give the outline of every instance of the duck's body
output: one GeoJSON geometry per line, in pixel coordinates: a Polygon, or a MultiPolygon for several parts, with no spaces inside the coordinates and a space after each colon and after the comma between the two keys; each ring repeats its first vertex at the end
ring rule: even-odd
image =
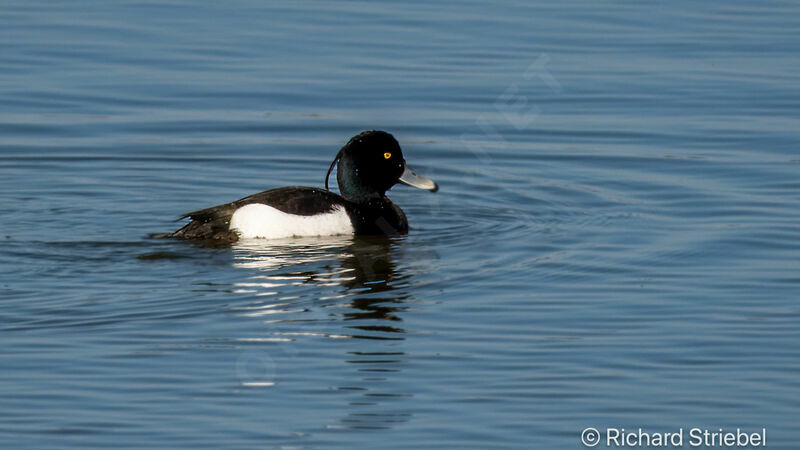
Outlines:
{"type": "Polygon", "coordinates": [[[371,201],[367,204],[357,204],[329,191],[317,188],[296,186],[272,189],[229,203],[188,213],[182,217],[192,219],[187,225],[172,234],[173,237],[195,240],[236,241],[240,238],[258,238],[273,239],[297,236],[358,235],[393,234],[408,232],[408,223],[405,215],[401,209],[385,197],[371,201]]]}
{"type": "Polygon", "coordinates": [[[404,212],[384,195],[387,189],[398,182],[433,191],[439,189],[434,182],[418,176],[406,166],[399,145],[390,134],[378,131],[368,131],[355,136],[342,148],[328,171],[328,175],[338,160],[340,164],[336,175],[342,196],[325,189],[296,186],[271,189],[228,203],[188,213],[180,218],[190,218],[191,222],[175,232],[163,236],[194,240],[225,242],[233,242],[241,238],[256,238],[273,239],[297,236],[357,235],[382,235],[407,233],[409,226],[404,212]]]}

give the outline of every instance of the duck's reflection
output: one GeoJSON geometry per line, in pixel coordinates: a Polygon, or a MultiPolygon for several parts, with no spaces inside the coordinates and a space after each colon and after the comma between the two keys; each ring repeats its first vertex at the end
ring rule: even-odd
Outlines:
{"type": "Polygon", "coordinates": [[[327,428],[386,428],[395,423],[409,420],[410,415],[403,411],[390,410],[392,399],[414,397],[410,392],[397,392],[397,385],[390,380],[401,373],[406,361],[406,354],[401,348],[406,335],[402,317],[411,302],[407,287],[412,272],[399,270],[392,256],[404,242],[404,237],[353,238],[319,239],[310,238],[282,241],[244,241],[233,247],[235,266],[254,271],[247,281],[235,283],[234,292],[249,295],[253,301],[239,309],[243,316],[262,318],[269,327],[270,338],[290,338],[283,349],[285,353],[304,351],[301,341],[316,338],[342,339],[342,358],[359,376],[347,375],[342,385],[326,387],[347,396],[347,415],[327,428]]]}

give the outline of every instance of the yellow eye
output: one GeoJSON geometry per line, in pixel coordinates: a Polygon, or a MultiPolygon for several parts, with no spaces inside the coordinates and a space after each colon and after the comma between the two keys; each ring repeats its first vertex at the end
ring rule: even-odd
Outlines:
{"type": "Polygon", "coordinates": [[[383,153],[385,154],[383,155],[385,159],[390,159],[392,155],[390,152],[385,152],[387,153],[383,153]]]}

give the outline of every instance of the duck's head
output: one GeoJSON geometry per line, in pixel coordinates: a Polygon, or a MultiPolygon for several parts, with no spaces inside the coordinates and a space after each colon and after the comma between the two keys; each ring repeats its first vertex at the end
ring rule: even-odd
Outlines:
{"type": "Polygon", "coordinates": [[[382,198],[387,190],[399,182],[411,186],[434,192],[438,190],[437,184],[431,180],[418,175],[406,165],[400,146],[392,135],[383,131],[372,130],[363,132],[351,138],[345,146],[341,149],[332,163],[326,175],[325,186],[328,190],[328,179],[331,171],[338,161],[337,180],[341,194],[345,199],[358,203],[366,202],[372,199],[382,198]]]}

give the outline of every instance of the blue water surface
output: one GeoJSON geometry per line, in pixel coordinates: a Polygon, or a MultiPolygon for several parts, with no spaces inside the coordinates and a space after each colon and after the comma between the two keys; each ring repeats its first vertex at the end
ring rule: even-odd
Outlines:
{"type": "Polygon", "coordinates": [[[0,8],[0,448],[582,448],[581,431],[589,427],[668,432],[684,429],[767,431],[767,449],[793,449],[800,443],[800,129],[800,3],[789,1],[745,2],[523,1],[435,3],[334,2],[44,1],[6,0],[0,8]],[[179,228],[179,215],[282,185],[320,186],[331,158],[350,136],[370,128],[394,133],[411,167],[441,184],[436,195],[398,185],[388,195],[408,213],[410,234],[382,239],[314,238],[245,242],[219,249],[147,236],[179,228]]]}

